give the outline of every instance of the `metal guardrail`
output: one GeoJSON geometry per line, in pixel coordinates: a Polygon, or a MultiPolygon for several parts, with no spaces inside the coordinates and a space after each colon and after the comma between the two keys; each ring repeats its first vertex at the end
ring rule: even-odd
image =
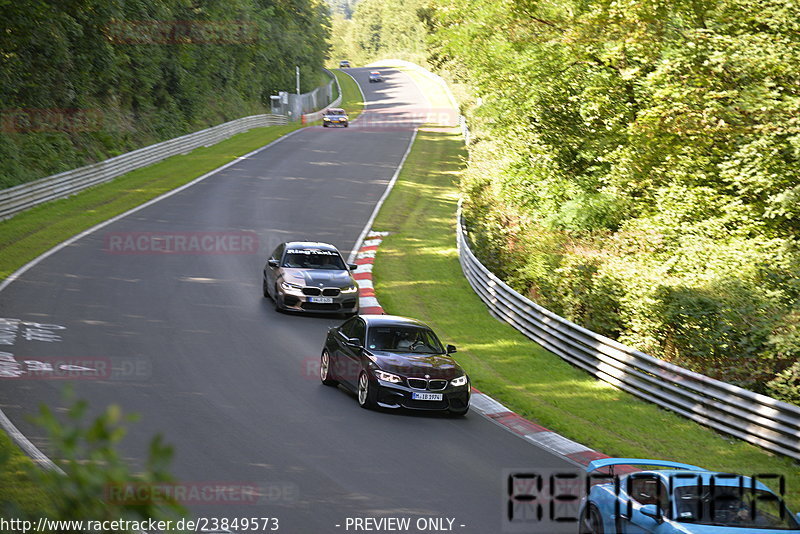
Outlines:
{"type": "Polygon", "coordinates": [[[210,146],[239,133],[255,128],[274,125],[287,124],[287,117],[280,115],[256,115],[242,118],[149,146],[96,163],[9,188],[0,191],[0,220],[8,218],[24,210],[45,202],[70,196],[92,186],[109,181],[123,174],[160,161],[175,155],[187,153],[202,146],[210,146]]]}
{"type": "Polygon", "coordinates": [[[704,425],[777,453],[800,460],[800,407],[740,388],[685,369],[648,355],[588,330],[557,315],[516,292],[485,267],[471,251],[459,208],[457,231],[457,243],[462,270],[471,285],[495,317],[508,323],[528,337],[565,360],[616,387],[704,425]]]}
{"type": "Polygon", "coordinates": [[[304,124],[316,121],[322,119],[324,113],[327,108],[336,107],[340,105],[342,101],[342,91],[337,77],[333,73],[326,69],[325,72],[333,78],[329,84],[335,84],[337,89],[337,98],[329,103],[320,110],[310,113],[304,113],[301,118],[302,123],[304,124]]]}

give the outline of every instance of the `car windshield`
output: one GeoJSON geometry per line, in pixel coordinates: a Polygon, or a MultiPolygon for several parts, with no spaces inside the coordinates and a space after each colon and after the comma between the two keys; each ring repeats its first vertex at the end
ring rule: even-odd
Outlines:
{"type": "Polygon", "coordinates": [[[796,520],[778,498],[769,491],[746,489],[741,490],[737,487],[716,486],[713,490],[710,486],[684,486],[675,489],[676,507],[676,519],[680,522],[708,525],[728,526],[737,528],[789,530],[800,528],[796,520]]]}
{"type": "Polygon", "coordinates": [[[369,328],[368,337],[368,348],[375,350],[429,354],[440,354],[444,352],[441,343],[433,332],[426,328],[411,326],[378,326],[369,328]]]}
{"type": "Polygon", "coordinates": [[[343,109],[329,109],[328,111],[328,115],[345,115],[345,113],[343,109]]]}
{"type": "Polygon", "coordinates": [[[285,254],[282,267],[287,268],[319,269],[334,270],[345,270],[346,268],[341,257],[336,251],[319,249],[288,249],[285,254]]]}

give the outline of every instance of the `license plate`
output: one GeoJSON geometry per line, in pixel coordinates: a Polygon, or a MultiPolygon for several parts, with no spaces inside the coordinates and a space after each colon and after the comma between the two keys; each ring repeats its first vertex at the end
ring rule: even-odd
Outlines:
{"type": "Polygon", "coordinates": [[[426,393],[412,392],[412,400],[439,401],[443,400],[443,394],[439,393],[426,393]]]}
{"type": "Polygon", "coordinates": [[[314,303],[328,304],[332,304],[333,302],[333,298],[331,297],[309,297],[309,302],[314,303]]]}

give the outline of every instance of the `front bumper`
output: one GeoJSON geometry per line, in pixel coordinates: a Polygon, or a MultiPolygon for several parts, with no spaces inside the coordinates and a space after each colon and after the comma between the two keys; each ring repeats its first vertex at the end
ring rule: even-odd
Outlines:
{"type": "Polygon", "coordinates": [[[455,387],[448,385],[445,389],[432,391],[410,388],[403,385],[376,379],[374,383],[377,387],[377,403],[383,408],[405,408],[414,410],[437,411],[447,411],[462,412],[468,410],[470,399],[470,384],[455,387]],[[416,400],[412,398],[413,392],[424,393],[442,393],[442,401],[416,400]]]}
{"type": "Polygon", "coordinates": [[[321,296],[312,296],[306,295],[299,291],[296,292],[280,291],[278,297],[281,308],[289,311],[319,313],[334,313],[339,314],[343,313],[352,314],[358,313],[359,309],[359,292],[340,293],[336,296],[329,296],[332,302],[328,303],[313,302],[321,296]]]}
{"type": "Polygon", "coordinates": [[[324,120],[323,118],[323,125],[334,126],[347,126],[348,122],[347,120],[324,120]]]}

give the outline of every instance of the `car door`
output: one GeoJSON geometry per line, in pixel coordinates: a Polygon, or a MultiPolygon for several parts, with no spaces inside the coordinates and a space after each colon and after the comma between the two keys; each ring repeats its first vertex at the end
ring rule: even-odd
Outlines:
{"type": "Polygon", "coordinates": [[[269,260],[276,260],[280,263],[285,247],[285,243],[282,243],[275,249],[268,259],[268,261],[264,269],[265,278],[268,290],[274,298],[274,289],[277,279],[277,275],[279,268],[269,266],[269,260]]]}
{"type": "Polygon", "coordinates": [[[663,514],[668,514],[670,504],[668,490],[659,476],[648,473],[632,474],[626,479],[625,488],[626,497],[621,504],[620,517],[620,531],[624,534],[653,534],[660,533],[664,524],[641,512],[642,507],[648,505],[655,505],[660,508],[663,514]]]}
{"type": "Polygon", "coordinates": [[[339,363],[341,365],[340,370],[342,379],[349,383],[355,388],[362,368],[361,361],[362,357],[362,353],[366,338],[366,327],[365,323],[360,317],[356,316],[347,322],[353,321],[349,333],[349,338],[358,340],[359,347],[354,347],[344,338],[341,343],[342,351],[342,357],[339,363]]]}
{"type": "Polygon", "coordinates": [[[352,349],[347,344],[348,340],[352,337],[356,322],[358,318],[354,317],[348,320],[335,330],[333,337],[334,344],[333,351],[334,352],[332,361],[333,373],[340,381],[349,383],[352,385],[356,384],[352,380],[351,374],[348,370],[349,363],[351,360],[348,354],[352,349]]]}

